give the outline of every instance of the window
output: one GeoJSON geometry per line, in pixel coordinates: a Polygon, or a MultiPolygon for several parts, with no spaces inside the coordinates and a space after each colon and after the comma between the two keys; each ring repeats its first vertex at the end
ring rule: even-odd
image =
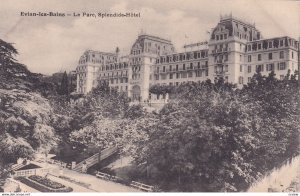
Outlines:
{"type": "Polygon", "coordinates": [[[193,76],[192,72],[188,72],[188,77],[193,77],[193,76]]]}
{"type": "Polygon", "coordinates": [[[178,71],[178,63],[176,66],[176,71],[178,71]]]}
{"type": "Polygon", "coordinates": [[[248,83],[252,82],[251,81],[251,77],[248,77],[248,83]]]}
{"type": "Polygon", "coordinates": [[[251,62],[251,55],[248,55],[248,62],[251,62]]]}
{"type": "Polygon", "coordinates": [[[226,76],[225,79],[225,83],[228,83],[228,76],[226,76]]]}
{"type": "Polygon", "coordinates": [[[274,71],[274,64],[273,63],[271,64],[267,64],[267,66],[266,70],[269,71],[274,71]]]}
{"type": "Polygon", "coordinates": [[[225,65],[225,72],[228,72],[228,65],[225,65]]]}
{"type": "Polygon", "coordinates": [[[262,49],[261,48],[261,43],[259,43],[258,46],[258,50],[262,49]]]}
{"type": "Polygon", "coordinates": [[[183,64],[183,70],[185,70],[185,64],[183,64]]]}
{"type": "Polygon", "coordinates": [[[239,84],[243,84],[243,77],[241,75],[239,78],[239,84]]]}
{"type": "Polygon", "coordinates": [[[282,48],[283,44],[283,40],[280,40],[279,44],[282,48]]]}
{"type": "Polygon", "coordinates": [[[268,44],[268,48],[272,48],[272,44],[273,46],[272,42],[269,42],[268,44]]]}
{"type": "Polygon", "coordinates": [[[248,68],[248,73],[251,73],[251,65],[249,65],[248,68]]]}
{"type": "Polygon", "coordinates": [[[187,78],[187,73],[182,73],[181,76],[183,78],[187,78]]]}
{"type": "Polygon", "coordinates": [[[240,55],[240,63],[242,60],[242,55],[240,55]]]}
{"type": "Polygon", "coordinates": [[[227,34],[224,34],[224,39],[227,39],[227,34]]]}
{"type": "Polygon", "coordinates": [[[263,72],[264,70],[264,65],[263,64],[261,65],[257,65],[256,67],[256,71],[259,72],[263,72]]]}
{"type": "Polygon", "coordinates": [[[173,79],[173,73],[170,73],[170,74],[169,78],[172,79],[173,79]]]}
{"type": "Polygon", "coordinates": [[[278,70],[285,70],[286,68],[286,63],[284,62],[280,62],[278,65],[278,70]]]}
{"type": "Polygon", "coordinates": [[[279,58],[282,59],[284,58],[284,51],[280,51],[279,55],[280,53],[279,58]]]}
{"type": "Polygon", "coordinates": [[[163,72],[167,71],[165,70],[165,66],[163,66],[163,72]]]}
{"type": "Polygon", "coordinates": [[[243,70],[243,66],[241,64],[240,66],[240,72],[244,71],[243,70]]]}
{"type": "Polygon", "coordinates": [[[269,53],[268,55],[268,59],[271,60],[272,58],[272,53],[269,53]]]}
{"type": "Polygon", "coordinates": [[[177,79],[180,78],[180,73],[176,73],[176,77],[177,79]]]}
{"type": "Polygon", "coordinates": [[[248,45],[247,48],[248,51],[251,51],[251,45],[248,45]]]}
{"type": "Polygon", "coordinates": [[[261,55],[262,54],[258,54],[258,61],[261,61],[262,60],[261,55]]]}
{"type": "Polygon", "coordinates": [[[292,59],[294,59],[294,52],[292,50],[292,59]]]}
{"type": "Polygon", "coordinates": [[[225,57],[225,61],[228,61],[228,55],[226,53],[225,57]]]}

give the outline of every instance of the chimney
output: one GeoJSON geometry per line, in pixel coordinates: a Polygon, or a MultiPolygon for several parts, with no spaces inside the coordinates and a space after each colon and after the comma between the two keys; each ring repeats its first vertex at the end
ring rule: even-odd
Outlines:
{"type": "Polygon", "coordinates": [[[120,51],[119,47],[116,47],[116,51],[117,63],[121,62],[120,61],[119,57],[120,59],[120,54],[119,56],[120,52],[120,51]]]}

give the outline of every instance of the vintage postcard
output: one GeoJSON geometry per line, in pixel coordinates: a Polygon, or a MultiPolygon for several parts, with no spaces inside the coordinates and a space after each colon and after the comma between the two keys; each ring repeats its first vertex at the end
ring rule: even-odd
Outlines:
{"type": "Polygon", "coordinates": [[[221,192],[257,193],[284,192],[297,196],[300,191],[300,87],[299,73],[300,1],[259,0],[77,0],[0,0],[0,192],[4,195],[51,193],[93,193],[194,192],[198,193],[221,192]]]}

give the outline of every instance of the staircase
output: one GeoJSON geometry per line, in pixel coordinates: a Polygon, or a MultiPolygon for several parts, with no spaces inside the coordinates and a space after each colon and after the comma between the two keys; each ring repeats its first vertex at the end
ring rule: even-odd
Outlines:
{"type": "Polygon", "coordinates": [[[98,163],[103,160],[109,157],[114,154],[118,151],[118,148],[116,147],[112,147],[102,150],[99,157],[99,153],[97,153],[90,157],[84,160],[77,164],[73,170],[79,172],[81,172],[85,161],[86,165],[86,169],[87,169],[98,163]]]}

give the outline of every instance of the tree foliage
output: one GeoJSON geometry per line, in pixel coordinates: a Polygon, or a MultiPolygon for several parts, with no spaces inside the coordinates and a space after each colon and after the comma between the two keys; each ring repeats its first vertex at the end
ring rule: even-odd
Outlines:
{"type": "Polygon", "coordinates": [[[249,185],[259,177],[280,164],[287,159],[299,154],[299,113],[299,87],[297,81],[288,79],[289,77],[282,81],[276,79],[273,72],[267,77],[262,77],[259,72],[253,78],[251,83],[240,90],[229,84],[225,84],[221,81],[215,84],[208,82],[186,84],[177,89],[177,93],[173,100],[162,109],[159,114],[154,116],[155,120],[153,124],[141,126],[136,131],[133,125],[130,134],[139,139],[139,142],[132,143],[139,150],[131,151],[137,163],[149,165],[159,171],[152,175],[153,182],[160,180],[160,185],[167,190],[190,191],[235,191],[246,190],[249,185]]]}
{"type": "Polygon", "coordinates": [[[42,149],[50,149],[55,143],[57,138],[54,132],[51,122],[53,111],[47,99],[41,96],[42,89],[46,91],[48,90],[40,85],[40,79],[41,75],[32,73],[23,65],[16,61],[15,57],[18,53],[13,45],[2,40],[0,40],[0,158],[1,156],[0,163],[4,167],[12,163],[16,163],[17,158],[32,158],[36,152],[42,149]]]}

